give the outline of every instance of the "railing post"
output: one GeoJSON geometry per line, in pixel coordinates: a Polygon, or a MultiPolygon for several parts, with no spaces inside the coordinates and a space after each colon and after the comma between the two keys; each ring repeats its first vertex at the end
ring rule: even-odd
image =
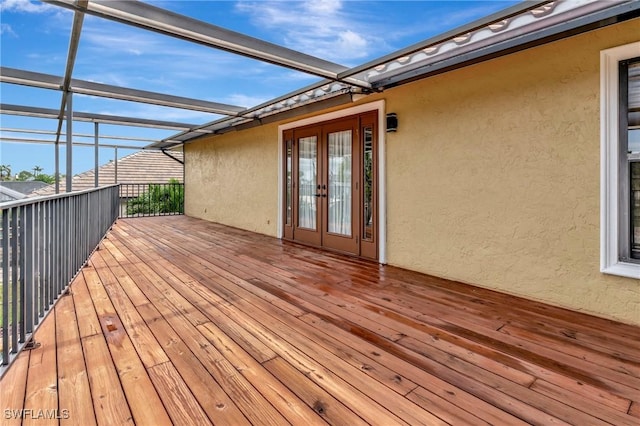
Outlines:
{"type": "Polygon", "coordinates": [[[21,228],[19,245],[20,247],[20,269],[18,290],[19,300],[18,325],[19,339],[20,344],[25,341],[25,293],[27,269],[26,266],[27,258],[29,255],[27,248],[27,234],[28,230],[26,226],[27,216],[27,210],[26,206],[22,206],[20,210],[20,228],[21,228]]]}
{"type": "Polygon", "coordinates": [[[2,269],[3,283],[2,292],[3,296],[2,301],[2,337],[3,341],[2,352],[2,365],[8,364],[9,360],[9,350],[10,346],[9,337],[9,269],[10,240],[9,238],[10,232],[10,223],[9,219],[11,214],[11,209],[2,209],[2,269]]]}
{"type": "Polygon", "coordinates": [[[18,275],[19,271],[19,248],[20,228],[18,220],[20,207],[12,209],[11,224],[11,261],[10,259],[12,273],[11,284],[11,312],[9,325],[11,328],[11,339],[12,353],[16,353],[16,343],[18,339],[18,326],[17,322],[18,312],[18,283],[19,279],[18,275]]]}
{"type": "Polygon", "coordinates": [[[45,218],[44,206],[38,202],[38,224],[39,222],[38,231],[38,261],[39,267],[38,267],[40,278],[40,317],[43,317],[49,300],[49,296],[48,285],[51,280],[46,274],[44,267],[44,261],[46,254],[46,247],[44,239],[44,232],[46,225],[44,218],[45,218]]]}
{"type": "Polygon", "coordinates": [[[47,276],[51,276],[53,281],[59,284],[62,280],[60,275],[56,273],[56,256],[57,250],[56,248],[58,243],[55,232],[56,228],[56,222],[55,207],[58,200],[49,200],[45,202],[48,219],[47,236],[48,240],[46,248],[49,252],[47,257],[48,263],[45,273],[47,276]]]}
{"type": "Polygon", "coordinates": [[[33,218],[34,206],[31,204],[25,206],[26,213],[25,232],[26,238],[25,275],[25,319],[25,333],[31,333],[33,330],[33,315],[34,309],[33,302],[34,288],[33,290],[34,282],[34,222],[33,218]]]}
{"type": "Polygon", "coordinates": [[[39,204],[33,204],[33,211],[34,220],[33,229],[33,255],[34,271],[33,275],[34,289],[34,299],[33,303],[34,311],[34,325],[39,324],[40,308],[40,300],[42,296],[42,286],[41,281],[42,281],[39,258],[40,258],[40,241],[39,237],[41,224],[39,216],[40,215],[39,211],[40,209],[39,204]]]}
{"type": "Polygon", "coordinates": [[[60,254],[62,250],[62,240],[60,227],[62,218],[60,212],[62,203],[61,199],[51,200],[51,205],[49,209],[47,209],[50,213],[48,222],[49,224],[51,239],[49,247],[51,248],[47,257],[52,268],[49,271],[49,276],[52,281],[57,283],[62,281],[62,261],[60,257],[60,254]]]}

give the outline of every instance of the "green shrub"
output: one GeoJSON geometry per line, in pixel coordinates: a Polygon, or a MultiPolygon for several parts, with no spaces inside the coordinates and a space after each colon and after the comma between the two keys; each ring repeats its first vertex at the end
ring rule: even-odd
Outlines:
{"type": "Polygon", "coordinates": [[[149,184],[147,191],[137,197],[127,201],[127,216],[140,215],[167,214],[184,214],[184,186],[175,179],[171,179],[168,184],[149,184]]]}

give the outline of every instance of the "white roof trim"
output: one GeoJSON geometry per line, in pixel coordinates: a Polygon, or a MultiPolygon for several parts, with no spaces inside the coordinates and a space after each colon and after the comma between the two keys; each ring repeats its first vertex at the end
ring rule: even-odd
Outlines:
{"type": "Polygon", "coordinates": [[[0,185],[0,193],[1,193],[13,198],[15,200],[19,200],[23,199],[27,197],[28,196],[24,194],[6,187],[2,185],[0,185]]]}
{"type": "Polygon", "coordinates": [[[571,19],[611,7],[617,4],[625,3],[627,0],[556,0],[534,9],[523,12],[513,17],[494,22],[474,31],[454,36],[440,42],[426,45],[421,49],[415,52],[375,66],[359,75],[363,80],[373,83],[387,77],[400,74],[406,70],[421,67],[473,51],[503,41],[516,38],[571,19]]]}

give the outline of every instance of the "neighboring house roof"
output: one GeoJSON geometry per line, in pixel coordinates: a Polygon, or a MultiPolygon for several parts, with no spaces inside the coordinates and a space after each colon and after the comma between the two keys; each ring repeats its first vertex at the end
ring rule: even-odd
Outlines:
{"type": "MultiPolygon", "coordinates": [[[[99,187],[117,183],[167,183],[171,178],[183,183],[183,164],[177,160],[183,161],[183,153],[178,151],[171,151],[166,154],[160,151],[143,150],[119,159],[117,163],[117,182],[116,181],[116,164],[112,160],[98,169],[99,187]]],[[[72,191],[79,191],[93,188],[95,181],[95,173],[93,169],[74,176],[72,182],[72,191]]],[[[50,185],[36,192],[39,196],[55,194],[55,185],[50,185]]],[[[60,191],[65,192],[65,181],[60,180],[60,191]]]]}
{"type": "Polygon", "coordinates": [[[0,181],[0,186],[27,196],[31,195],[34,192],[49,185],[45,182],[37,181],[0,181]]]}
{"type": "Polygon", "coordinates": [[[26,195],[19,192],[11,189],[4,186],[0,185],[0,203],[5,202],[13,201],[22,199],[27,197],[26,195]]]}

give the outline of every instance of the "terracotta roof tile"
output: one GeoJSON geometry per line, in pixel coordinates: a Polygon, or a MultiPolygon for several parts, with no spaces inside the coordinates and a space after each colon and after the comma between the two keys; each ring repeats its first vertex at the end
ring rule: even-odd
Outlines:
{"type": "MultiPolygon", "coordinates": [[[[118,183],[167,183],[171,178],[183,183],[183,165],[160,151],[147,151],[143,150],[119,159],[117,166],[117,182],[115,178],[115,163],[111,161],[99,168],[99,187],[118,183]]],[[[87,171],[74,176],[72,182],[72,190],[76,191],[89,189],[94,187],[94,169],[87,171]]],[[[37,196],[51,195],[55,193],[55,185],[50,185],[31,194],[37,196]]],[[[183,161],[183,153],[178,151],[170,151],[169,155],[183,161]]],[[[64,192],[64,181],[60,181],[60,190],[64,192]]]]}

